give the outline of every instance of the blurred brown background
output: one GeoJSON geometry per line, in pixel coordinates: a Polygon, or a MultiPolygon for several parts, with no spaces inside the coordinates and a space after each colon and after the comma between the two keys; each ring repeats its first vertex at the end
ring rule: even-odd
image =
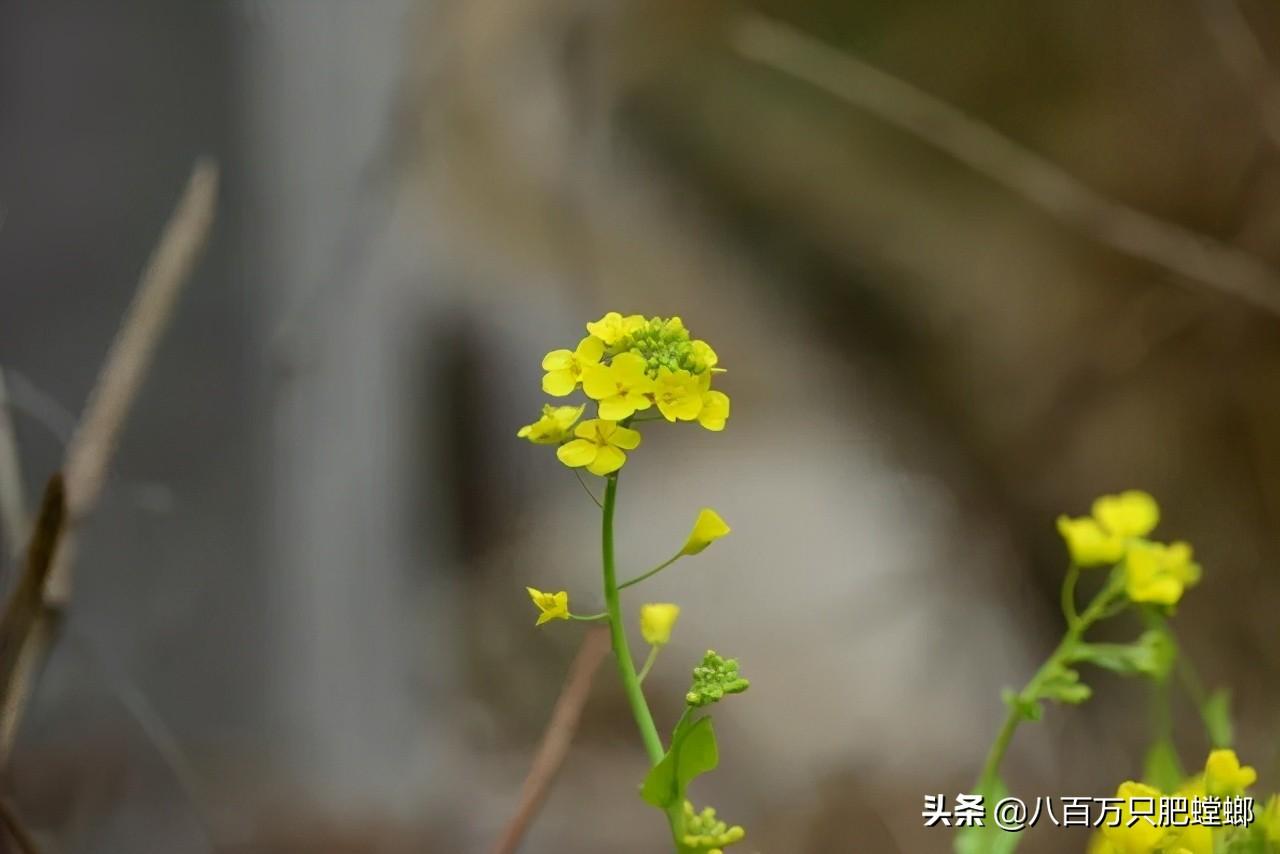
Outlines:
{"type": "MultiPolygon", "coordinates": [[[[735,533],[642,595],[684,602],[682,623],[651,684],[660,725],[669,726],[690,664],[708,645],[741,658],[753,690],[718,711],[724,763],[697,793],[750,831],[743,851],[946,852],[950,838],[919,825],[923,794],[967,790],[1001,716],[999,688],[1024,681],[1059,636],[1058,587],[1066,558],[1051,523],[1103,492],[1141,486],[1161,498],[1164,536],[1193,541],[1206,573],[1175,622],[1206,683],[1233,687],[1241,755],[1280,786],[1277,522],[1280,517],[1280,158],[1280,11],[1267,2],[1105,2],[589,3],[572,0],[276,0],[156,3],[0,3],[0,352],[31,500],[57,461],[148,253],[197,154],[217,155],[225,178],[217,228],[129,425],[108,492],[82,539],[74,611],[24,728],[6,787],[33,827],[58,851],[485,851],[509,813],[581,627],[534,627],[523,585],[569,589],[577,602],[594,602],[596,513],[552,455],[513,439],[540,406],[538,359],[607,310],[679,315],[720,352],[735,410],[725,434],[653,429],[625,474],[618,525],[622,565],[641,569],[670,553],[701,505],[720,509],[735,533]]],[[[611,670],[602,671],[569,764],[523,850],[655,852],[664,844],[662,823],[631,792],[645,765],[611,670]]],[[[1097,698],[1020,732],[1006,774],[1019,795],[1103,795],[1140,770],[1149,703],[1143,686],[1088,672],[1097,698]]],[[[1027,851],[1083,851],[1084,837],[1041,826],[1024,843],[1027,851]]],[[[1184,699],[1177,724],[1185,762],[1197,765],[1206,743],[1184,699]]]]}

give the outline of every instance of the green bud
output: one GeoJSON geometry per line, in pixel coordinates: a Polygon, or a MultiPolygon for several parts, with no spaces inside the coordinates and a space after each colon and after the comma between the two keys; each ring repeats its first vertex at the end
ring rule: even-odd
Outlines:
{"type": "Polygon", "coordinates": [[[691,689],[686,695],[686,703],[695,708],[713,704],[729,694],[743,693],[749,686],[749,681],[739,675],[739,665],[736,659],[725,659],[712,650],[708,650],[700,665],[693,669],[693,683],[691,689]]]}

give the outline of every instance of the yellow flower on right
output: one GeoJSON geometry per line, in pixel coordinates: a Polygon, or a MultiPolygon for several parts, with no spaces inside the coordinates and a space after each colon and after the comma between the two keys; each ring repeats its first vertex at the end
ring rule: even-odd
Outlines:
{"type": "Polygon", "coordinates": [[[730,533],[731,529],[715,511],[709,508],[703,508],[699,513],[694,526],[685,544],[682,548],[680,554],[692,556],[702,552],[713,542],[730,533]]]}

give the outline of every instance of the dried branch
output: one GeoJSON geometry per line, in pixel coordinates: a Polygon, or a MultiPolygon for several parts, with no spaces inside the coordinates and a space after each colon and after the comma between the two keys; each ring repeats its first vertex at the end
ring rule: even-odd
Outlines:
{"type": "Polygon", "coordinates": [[[831,47],[790,26],[750,12],[739,19],[732,33],[732,46],[744,58],[796,78],[858,108],[940,150],[1070,226],[1121,253],[1152,263],[1184,278],[1238,299],[1280,318],[1280,274],[1254,256],[1215,239],[1120,204],[1091,189],[1056,164],[948,104],[848,54],[831,47]]]}
{"type": "Polygon", "coordinates": [[[586,631],[555,706],[529,772],[523,784],[519,805],[493,849],[493,854],[514,854],[545,799],[571,745],[596,672],[608,653],[609,647],[608,631],[597,625],[586,631]]]}
{"type": "Polygon", "coordinates": [[[13,557],[18,557],[26,540],[26,514],[24,494],[24,482],[11,412],[8,388],[4,370],[0,367],[0,536],[13,557]]]}
{"type": "Polygon", "coordinates": [[[13,840],[21,854],[41,854],[41,850],[32,833],[28,830],[11,802],[4,798],[0,798],[0,822],[13,840]]]}
{"type": "Polygon", "coordinates": [[[1260,116],[1263,128],[1273,146],[1280,149],[1280,77],[1272,67],[1258,37],[1235,0],[1200,0],[1199,5],[1209,31],[1223,60],[1245,91],[1254,101],[1260,116]]]}
{"type": "Polygon", "coordinates": [[[14,595],[24,594],[15,617],[21,624],[11,626],[9,610],[0,621],[0,749],[0,769],[7,762],[36,677],[57,635],[57,624],[70,596],[75,529],[96,504],[126,416],[138,393],[158,343],[171,318],[173,307],[207,240],[213,220],[217,194],[218,169],[211,160],[197,161],[182,197],[143,272],[136,294],[104,363],[82,419],[68,447],[63,474],[58,482],[59,506],[66,505],[56,535],[46,540],[49,531],[39,523],[28,551],[28,567],[14,595]],[[31,609],[30,592],[22,587],[33,570],[33,555],[42,560],[35,609],[31,609]]]}
{"type": "Polygon", "coordinates": [[[66,522],[66,503],[62,477],[55,474],[45,489],[23,570],[0,615],[0,707],[9,708],[16,700],[15,683],[23,650],[36,628],[46,607],[43,593],[66,522]]]}

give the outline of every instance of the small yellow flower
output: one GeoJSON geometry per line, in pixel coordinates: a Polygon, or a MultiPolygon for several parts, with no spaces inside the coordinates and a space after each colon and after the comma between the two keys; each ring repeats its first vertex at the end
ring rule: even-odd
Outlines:
{"type": "Polygon", "coordinates": [[[703,372],[707,372],[716,367],[718,363],[718,355],[707,342],[699,339],[695,339],[691,343],[692,355],[695,365],[703,372]]]}
{"type": "Polygon", "coordinates": [[[613,421],[598,419],[590,419],[577,425],[573,435],[578,437],[557,449],[557,457],[566,465],[573,468],[584,467],[594,475],[605,476],[620,469],[626,462],[625,450],[633,450],[640,444],[641,436],[639,432],[619,425],[613,421]]]}
{"type": "Polygon", "coordinates": [[[1079,567],[1088,567],[1116,563],[1124,556],[1125,544],[1122,538],[1107,533],[1096,519],[1090,517],[1070,518],[1064,515],[1059,517],[1057,521],[1058,531],[1066,542],[1073,562],[1079,567]]]}
{"type": "Polygon", "coordinates": [[[713,542],[730,533],[731,529],[715,511],[709,508],[701,509],[690,534],[680,553],[684,555],[695,555],[706,549],[713,542]]]}
{"type": "Polygon", "coordinates": [[[672,631],[680,613],[680,608],[677,604],[665,603],[643,604],[640,613],[641,632],[645,642],[653,646],[663,646],[669,642],[672,631]]]}
{"type": "Polygon", "coordinates": [[[604,342],[594,336],[588,336],[580,341],[575,350],[560,349],[549,352],[542,360],[542,368],[547,372],[542,379],[542,389],[548,394],[561,397],[566,396],[573,392],[582,378],[584,370],[591,365],[598,365],[604,353],[604,342]]]}
{"type": "Polygon", "coordinates": [[[544,405],[541,416],[538,421],[520,428],[517,434],[518,438],[526,438],[534,444],[559,444],[569,437],[571,429],[580,417],[586,404],[576,406],[560,406],[544,405]]]}
{"type": "Polygon", "coordinates": [[[586,328],[589,333],[600,340],[606,345],[611,347],[618,343],[644,326],[646,322],[644,317],[640,315],[631,315],[624,317],[619,312],[607,312],[600,320],[586,323],[586,328]]]}
{"type": "Polygon", "coordinates": [[[1122,819],[1117,827],[1112,827],[1113,818],[1108,817],[1101,829],[1105,839],[1117,854],[1155,854],[1167,833],[1166,829],[1157,826],[1158,808],[1161,792],[1155,788],[1129,780],[1119,786],[1116,797],[1122,800],[1121,809],[1122,819]],[[1141,805],[1135,816],[1135,801],[1139,801],[1141,805]]]}
{"type": "Polygon", "coordinates": [[[698,380],[687,370],[672,371],[665,366],[661,366],[654,384],[654,399],[661,413],[668,422],[683,421],[691,421],[699,417],[703,404],[703,399],[698,380]]]}
{"type": "Polygon", "coordinates": [[[1174,605],[1179,601],[1185,589],[1199,582],[1201,571],[1199,565],[1193,562],[1191,546],[1180,541],[1168,545],[1137,540],[1130,544],[1125,560],[1126,588],[1130,599],[1136,602],[1147,602],[1165,605],[1174,605]]]}
{"type": "Polygon", "coordinates": [[[566,620],[570,619],[568,607],[568,594],[564,591],[553,593],[547,593],[528,586],[527,591],[533,603],[541,611],[535,624],[539,626],[556,619],[566,620]]]}
{"type": "Polygon", "coordinates": [[[1257,774],[1254,768],[1247,766],[1241,766],[1235,751],[1228,749],[1220,749],[1210,752],[1205,766],[1204,777],[1205,788],[1208,794],[1215,797],[1229,797],[1241,795],[1245,789],[1253,785],[1257,779],[1257,774]]]}
{"type": "Polygon", "coordinates": [[[1159,522],[1160,514],[1158,504],[1150,494],[1139,490],[1129,490],[1117,495],[1102,496],[1095,501],[1092,508],[1094,518],[1112,535],[1125,539],[1145,536],[1151,532],[1159,522]]]}
{"type": "Polygon", "coordinates": [[[648,409],[653,403],[647,395],[653,391],[654,382],[646,373],[646,361],[635,353],[623,353],[614,357],[608,366],[600,365],[589,366],[583,376],[583,388],[588,397],[599,402],[598,415],[603,420],[620,421],[631,416],[637,411],[648,409]]]}
{"type": "Polygon", "coordinates": [[[730,413],[730,398],[722,392],[710,389],[711,371],[700,374],[698,378],[701,390],[702,405],[698,417],[699,424],[706,429],[718,432],[723,430],[730,413]]]}

